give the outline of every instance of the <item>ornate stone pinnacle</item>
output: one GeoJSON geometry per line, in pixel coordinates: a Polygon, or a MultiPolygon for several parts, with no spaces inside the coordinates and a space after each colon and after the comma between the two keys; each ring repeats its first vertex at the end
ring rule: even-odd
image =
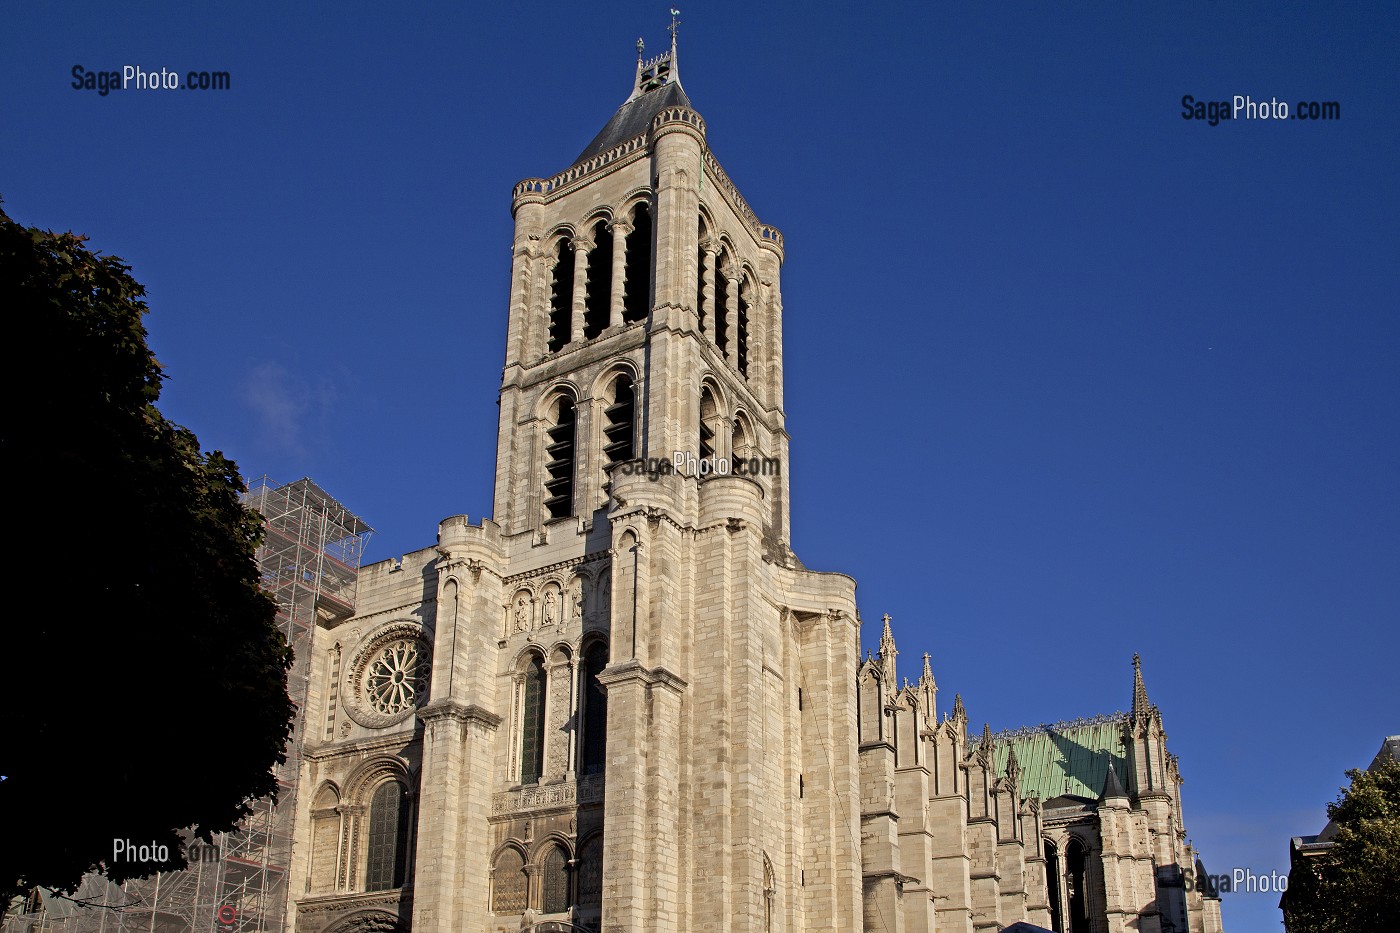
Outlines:
{"type": "Polygon", "coordinates": [[[1152,712],[1152,705],[1148,696],[1142,676],[1140,654],[1134,653],[1132,661],[1134,670],[1134,682],[1131,715],[1134,720],[1147,716],[1152,712]]]}

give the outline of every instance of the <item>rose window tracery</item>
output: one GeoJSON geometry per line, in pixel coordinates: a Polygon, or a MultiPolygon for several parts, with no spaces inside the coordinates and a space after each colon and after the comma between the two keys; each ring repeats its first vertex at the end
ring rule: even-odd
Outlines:
{"type": "Polygon", "coordinates": [[[431,669],[430,648],[420,625],[408,622],[395,622],[367,637],[358,649],[346,674],[345,693],[348,697],[347,712],[356,723],[371,728],[383,728],[409,717],[427,698],[431,669]]]}
{"type": "Polygon", "coordinates": [[[401,640],[385,646],[369,664],[365,677],[364,693],[368,704],[377,712],[387,715],[395,715],[413,708],[426,687],[426,665],[422,664],[417,641],[401,640]]]}

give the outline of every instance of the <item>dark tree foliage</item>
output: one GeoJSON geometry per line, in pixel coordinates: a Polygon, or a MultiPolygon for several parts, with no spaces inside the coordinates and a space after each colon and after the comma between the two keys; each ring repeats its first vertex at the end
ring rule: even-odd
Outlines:
{"type": "Polygon", "coordinates": [[[4,692],[0,723],[0,899],[37,884],[70,892],[88,869],[100,868],[115,882],[185,865],[178,828],[193,827],[201,838],[233,827],[255,798],[276,792],[271,767],[282,758],[294,708],[285,688],[292,653],[275,623],[275,604],[260,588],[254,554],[261,535],[261,518],[239,502],[244,485],[234,463],[217,452],[202,454],[195,434],[166,420],[155,406],[164,377],[146,341],[144,291],[119,259],[93,254],[80,236],[23,227],[0,211],[0,300],[8,330],[0,466],[10,505],[5,533],[6,619],[0,639],[4,692]],[[114,840],[168,846],[172,859],[163,865],[114,860],[114,840]]]}
{"type": "Polygon", "coordinates": [[[1286,927],[1292,933],[1368,933],[1385,930],[1400,930],[1400,762],[1388,761],[1369,770],[1348,770],[1351,786],[1333,803],[1328,805],[1328,817],[1338,828],[1331,847],[1318,856],[1300,858],[1293,866],[1283,903],[1286,927]]]}

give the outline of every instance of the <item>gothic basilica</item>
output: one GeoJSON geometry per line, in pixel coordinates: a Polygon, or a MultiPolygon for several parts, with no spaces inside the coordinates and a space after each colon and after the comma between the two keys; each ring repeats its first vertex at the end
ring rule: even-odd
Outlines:
{"type": "Polygon", "coordinates": [[[1220,931],[1219,900],[1192,881],[1201,871],[1183,825],[1178,765],[1134,657],[1128,712],[995,734],[971,729],[961,697],[940,703],[928,655],[902,678],[888,618],[877,655],[862,658],[854,580],[805,568],[789,547],[788,440],[784,422],[780,230],[760,221],[706,144],[706,125],[682,87],[674,38],[669,52],[638,63],[631,95],[565,171],[515,186],[513,252],[492,519],[442,521],[435,545],[361,570],[354,612],[326,614],[313,631],[290,877],[289,933],[491,933],[526,930],[686,933],[998,931],[1019,921],[1072,933],[1220,931]],[[679,450],[714,469],[653,469],[679,450]]]}

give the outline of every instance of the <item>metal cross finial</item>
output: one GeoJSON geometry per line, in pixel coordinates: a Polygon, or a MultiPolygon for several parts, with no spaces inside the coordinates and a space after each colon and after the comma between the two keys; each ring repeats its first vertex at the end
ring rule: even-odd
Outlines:
{"type": "Polygon", "coordinates": [[[680,11],[675,8],[671,8],[670,11],[672,19],[669,28],[672,39],[672,44],[675,45],[678,27],[682,23],[678,18],[680,11]]]}
{"type": "Polygon", "coordinates": [[[887,625],[891,620],[891,616],[888,614],[884,614],[882,621],[887,625]]]}
{"type": "Polygon", "coordinates": [[[645,46],[643,39],[639,37],[636,41],[636,46],[639,62],[643,57],[645,46]]]}

